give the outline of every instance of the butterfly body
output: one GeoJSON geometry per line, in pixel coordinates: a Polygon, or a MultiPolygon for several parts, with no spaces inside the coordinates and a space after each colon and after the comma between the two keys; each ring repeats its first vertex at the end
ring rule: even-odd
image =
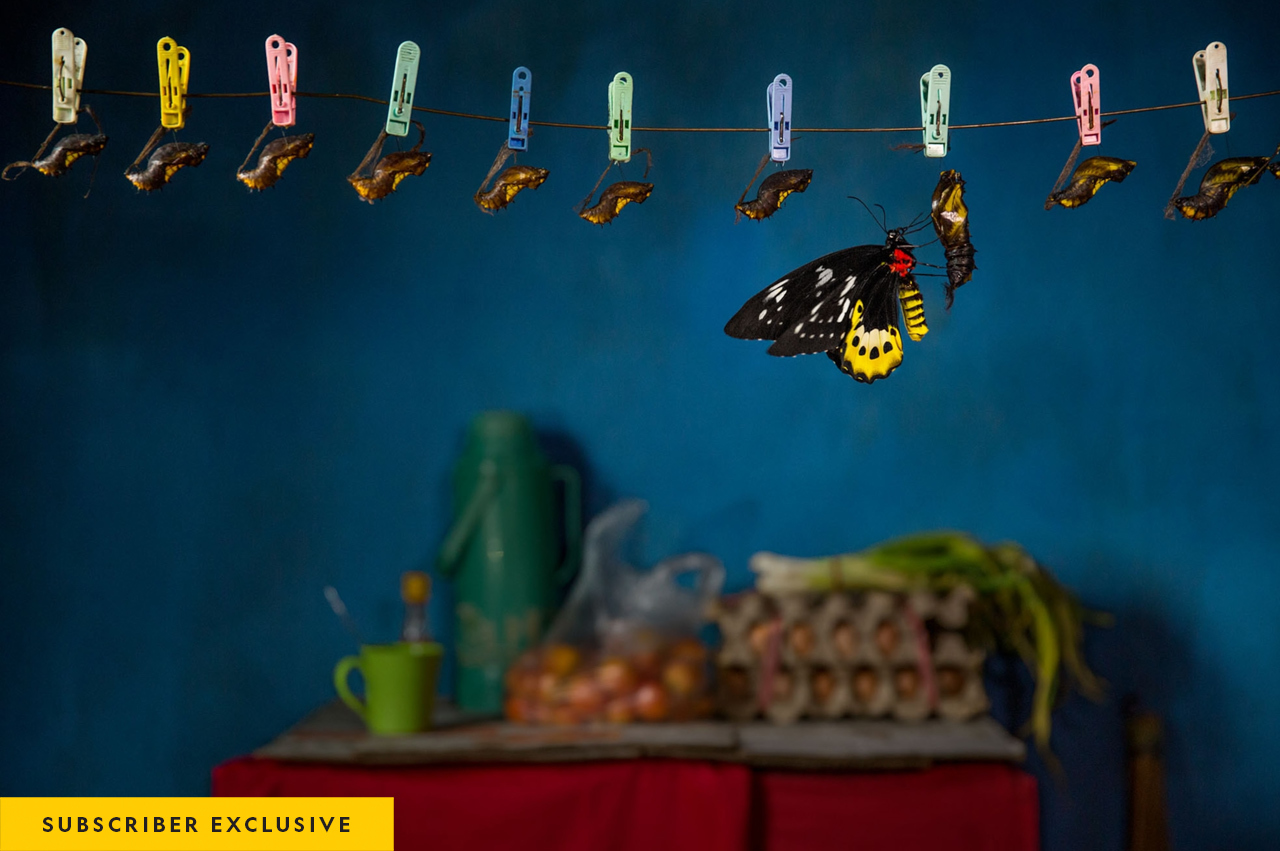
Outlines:
{"type": "Polygon", "coordinates": [[[970,281],[973,273],[977,267],[974,261],[975,249],[972,243],[969,228],[969,211],[963,196],[965,182],[958,171],[950,170],[941,173],[931,201],[931,217],[937,234],[944,248],[947,266],[946,304],[948,311],[953,303],[955,289],[970,281]]]}
{"type": "Polygon", "coordinates": [[[106,136],[101,134],[74,134],[61,138],[49,154],[32,162],[32,166],[43,175],[56,177],[66,173],[74,162],[83,155],[96,156],[105,148],[108,140],[106,136]]]}
{"type": "Polygon", "coordinates": [[[741,201],[735,205],[735,210],[753,220],[762,220],[777,212],[784,200],[791,194],[796,192],[803,193],[811,182],[812,176],[812,169],[800,169],[774,172],[763,181],[758,189],[756,199],[749,201],[741,201]]]}
{"type": "Polygon", "coordinates": [[[1046,203],[1046,210],[1056,204],[1071,209],[1081,206],[1089,201],[1106,182],[1122,183],[1136,166],[1136,162],[1113,157],[1101,156],[1094,156],[1087,159],[1077,167],[1066,186],[1051,193],[1046,203]]]}
{"type": "Polygon", "coordinates": [[[204,161],[210,146],[205,143],[191,143],[173,142],[161,146],[151,153],[145,168],[127,171],[125,177],[140,190],[149,192],[162,189],[181,168],[198,166],[204,161]]]}
{"type": "Polygon", "coordinates": [[[9,180],[21,175],[26,168],[33,168],[44,176],[59,177],[68,172],[75,161],[86,155],[96,158],[106,147],[109,138],[102,132],[101,124],[92,109],[86,104],[84,108],[97,126],[98,133],[74,133],[61,137],[46,154],[47,147],[63,126],[57,124],[31,161],[12,162],[0,169],[0,179],[9,180]],[[7,176],[12,169],[19,170],[13,178],[7,176]]]}
{"type": "Polygon", "coordinates": [[[281,137],[266,145],[260,153],[257,166],[251,169],[247,168],[237,171],[237,179],[253,190],[260,191],[273,185],[279,180],[287,166],[296,159],[308,157],[314,145],[314,133],[281,137]]]}
{"type": "Polygon", "coordinates": [[[628,203],[642,203],[651,195],[654,184],[635,181],[621,181],[610,185],[602,193],[597,203],[580,211],[579,216],[589,222],[601,225],[611,222],[628,203]]]}
{"type": "Polygon", "coordinates": [[[855,246],[823,256],[784,276],[746,302],[725,326],[725,332],[734,338],[773,340],[767,354],[783,357],[824,352],[841,370],[856,380],[868,384],[889,375],[901,363],[903,355],[899,322],[899,303],[906,318],[908,336],[917,341],[928,332],[921,297],[912,273],[916,262],[904,230],[890,230],[883,246],[869,245],[855,246]]]}
{"type": "Polygon", "coordinates": [[[1237,157],[1224,159],[1211,166],[1202,177],[1198,192],[1194,195],[1174,199],[1172,205],[1188,220],[1201,220],[1213,217],[1224,209],[1230,199],[1240,188],[1256,183],[1264,172],[1271,169],[1275,157],[1280,154],[1279,148],[1272,157],[1237,157]]]}
{"type": "Polygon", "coordinates": [[[549,174],[549,170],[530,166],[517,165],[507,168],[498,178],[494,186],[487,191],[475,193],[473,200],[482,209],[490,212],[507,207],[518,193],[525,188],[537,189],[545,181],[549,174]]]}
{"type": "Polygon", "coordinates": [[[431,153],[414,150],[390,153],[378,161],[371,176],[349,176],[348,180],[361,198],[371,204],[392,194],[403,180],[410,176],[421,176],[429,165],[432,157],[431,153]]]}

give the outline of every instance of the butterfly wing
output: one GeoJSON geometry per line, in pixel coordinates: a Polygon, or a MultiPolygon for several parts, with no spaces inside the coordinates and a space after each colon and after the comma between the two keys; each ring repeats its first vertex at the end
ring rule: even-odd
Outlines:
{"type": "Polygon", "coordinates": [[[841,250],[820,258],[790,272],[747,301],[725,326],[725,333],[738,339],[776,340],[767,352],[778,357],[822,352],[839,346],[852,311],[854,291],[858,289],[858,278],[876,268],[888,254],[883,246],[865,245],[841,250]]]}
{"type": "Polygon", "coordinates": [[[886,264],[881,264],[865,276],[863,285],[854,292],[850,320],[838,346],[828,350],[828,356],[844,372],[861,382],[869,384],[888,375],[901,364],[903,358],[898,309],[899,286],[919,292],[912,275],[900,276],[886,264]]]}

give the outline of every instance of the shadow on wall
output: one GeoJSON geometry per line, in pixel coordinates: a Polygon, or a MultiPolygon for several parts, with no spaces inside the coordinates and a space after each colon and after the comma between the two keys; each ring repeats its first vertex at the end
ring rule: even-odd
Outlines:
{"type": "MultiPolygon", "coordinates": [[[[1040,783],[1041,825],[1054,827],[1043,836],[1045,851],[1076,849],[1122,849],[1127,847],[1129,799],[1125,716],[1135,707],[1153,710],[1165,720],[1165,773],[1170,785],[1194,776],[1188,756],[1190,734],[1197,739],[1197,747],[1215,751],[1213,719],[1188,717],[1189,699],[1195,694],[1222,694],[1214,672],[1194,669],[1184,634],[1152,612],[1141,609],[1125,609],[1114,613],[1114,626],[1086,628],[1085,656],[1108,685],[1106,699],[1097,704],[1073,690],[1060,697],[1053,715],[1052,750],[1061,766],[1061,773],[1050,767],[1029,740],[1026,767],[1040,783]]],[[[994,717],[1013,732],[1026,733],[1034,683],[1025,666],[1015,656],[999,654],[989,657],[985,674],[994,717]]],[[[1206,847],[1207,832],[1195,813],[1170,811],[1170,833],[1179,839],[1173,847],[1206,847]]],[[[1195,791],[1170,789],[1172,798],[1185,799],[1195,791]]]]}

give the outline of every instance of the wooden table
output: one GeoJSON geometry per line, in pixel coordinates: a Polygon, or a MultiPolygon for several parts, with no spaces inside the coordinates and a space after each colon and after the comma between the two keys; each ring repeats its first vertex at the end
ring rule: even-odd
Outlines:
{"type": "Polygon", "coordinates": [[[641,851],[744,851],[749,848],[970,849],[1038,849],[1038,810],[1035,780],[1015,766],[1024,756],[1024,745],[988,718],[966,723],[936,721],[916,724],[864,721],[804,723],[786,727],[715,722],[560,729],[527,727],[465,717],[442,709],[435,732],[393,737],[369,737],[354,714],[336,702],[318,710],[254,754],[218,766],[213,777],[214,795],[393,795],[396,799],[396,848],[413,848],[630,849],[641,851]]]}

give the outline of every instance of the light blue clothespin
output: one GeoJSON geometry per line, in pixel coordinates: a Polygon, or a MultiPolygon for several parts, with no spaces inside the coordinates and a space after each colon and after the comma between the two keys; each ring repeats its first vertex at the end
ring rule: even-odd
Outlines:
{"type": "Polygon", "coordinates": [[[405,41],[399,46],[385,129],[388,134],[403,137],[408,134],[412,116],[412,106],[416,89],[416,81],[420,58],[420,49],[413,41],[405,41]]]}
{"type": "Polygon", "coordinates": [[[513,73],[508,148],[514,151],[526,151],[528,146],[528,128],[531,92],[531,73],[527,67],[519,66],[513,73]]]}
{"type": "Polygon", "coordinates": [[[609,113],[610,159],[617,162],[629,162],[632,154],[631,132],[632,118],[633,78],[626,72],[618,72],[608,87],[609,113]]]}
{"type": "Polygon", "coordinates": [[[921,78],[921,112],[922,116],[924,149],[925,156],[935,158],[944,157],[949,150],[949,102],[951,83],[951,73],[947,65],[937,64],[921,78]]]}
{"type": "Polygon", "coordinates": [[[768,125],[770,129],[770,141],[771,159],[775,162],[786,162],[790,159],[792,115],[792,80],[787,74],[778,74],[767,90],[768,125]]]}

